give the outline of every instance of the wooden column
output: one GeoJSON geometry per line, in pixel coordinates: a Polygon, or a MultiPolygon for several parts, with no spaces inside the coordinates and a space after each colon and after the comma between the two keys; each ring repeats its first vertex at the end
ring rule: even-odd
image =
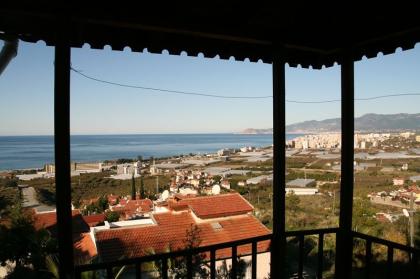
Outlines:
{"type": "Polygon", "coordinates": [[[274,144],[273,151],[273,235],[271,250],[271,263],[270,272],[271,278],[285,278],[285,248],[286,244],[285,231],[285,149],[286,138],[285,131],[285,64],[283,60],[276,57],[273,62],[273,142],[274,144]]]}
{"type": "Polygon", "coordinates": [[[341,154],[341,179],[340,202],[339,229],[337,236],[336,274],[336,278],[351,278],[353,245],[352,244],[352,217],[353,195],[353,189],[354,173],[353,169],[354,155],[354,62],[347,56],[342,60],[341,71],[341,123],[342,127],[341,154]]]}
{"type": "Polygon", "coordinates": [[[60,278],[72,278],[74,269],[73,254],[72,231],[71,194],[70,161],[70,64],[71,48],[65,32],[62,30],[58,32],[55,50],[54,89],[54,124],[55,168],[56,190],[57,225],[59,254],[59,270],[60,278]]]}

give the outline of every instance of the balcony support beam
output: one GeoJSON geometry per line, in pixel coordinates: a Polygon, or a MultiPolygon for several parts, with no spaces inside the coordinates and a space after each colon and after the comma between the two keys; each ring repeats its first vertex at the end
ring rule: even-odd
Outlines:
{"type": "Polygon", "coordinates": [[[273,160],[273,201],[273,236],[271,246],[271,259],[270,272],[271,278],[285,278],[285,249],[286,245],[285,228],[285,164],[285,144],[286,146],[285,123],[285,64],[282,58],[276,55],[272,65],[273,73],[273,160]]]}
{"type": "Polygon", "coordinates": [[[352,231],[352,217],[353,195],[353,189],[354,173],[353,169],[354,155],[354,64],[349,55],[345,55],[341,64],[341,125],[342,129],[341,146],[341,176],[339,230],[337,235],[336,256],[336,278],[351,278],[353,248],[352,231]]]}
{"type": "Polygon", "coordinates": [[[72,229],[71,190],[70,163],[70,66],[71,48],[68,39],[68,35],[65,31],[65,24],[57,32],[57,40],[55,48],[54,77],[54,132],[55,166],[56,204],[58,241],[59,253],[59,270],[60,278],[73,278],[74,267],[73,252],[72,229]]]}

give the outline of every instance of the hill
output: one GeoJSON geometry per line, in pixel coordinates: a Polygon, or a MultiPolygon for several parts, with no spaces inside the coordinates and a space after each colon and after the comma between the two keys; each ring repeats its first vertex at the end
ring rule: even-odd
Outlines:
{"type": "MultiPolygon", "coordinates": [[[[420,113],[412,114],[401,113],[397,114],[372,114],[366,114],[355,119],[355,130],[363,132],[387,132],[407,130],[420,130],[420,113]]],[[[339,132],[341,129],[341,118],[334,118],[320,121],[312,120],[293,124],[286,126],[286,131],[289,133],[308,133],[331,132],[339,132]]]]}
{"type": "MultiPolygon", "coordinates": [[[[355,130],[362,132],[394,132],[410,130],[420,131],[420,113],[412,114],[403,113],[395,114],[377,114],[369,113],[371,114],[366,114],[360,117],[355,118],[355,130]]],[[[333,118],[319,121],[315,120],[306,121],[293,124],[286,126],[286,133],[312,133],[335,132],[341,132],[341,118],[333,118]]],[[[244,134],[269,134],[273,133],[273,128],[263,129],[248,128],[239,133],[244,134]]]]}

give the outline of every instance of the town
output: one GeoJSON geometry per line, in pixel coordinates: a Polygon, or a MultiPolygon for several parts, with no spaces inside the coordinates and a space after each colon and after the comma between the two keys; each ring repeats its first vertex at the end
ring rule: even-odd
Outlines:
{"type": "MultiPolygon", "coordinates": [[[[91,262],[95,258],[114,260],[131,255],[143,256],[150,252],[160,253],[169,249],[179,249],[184,241],[196,241],[198,245],[207,245],[269,234],[272,227],[273,145],[264,147],[245,146],[238,149],[223,149],[211,154],[193,154],[163,158],[129,158],[96,162],[71,163],[73,220],[77,225],[73,232],[75,253],[80,264],[91,262]],[[115,245],[126,248],[116,250],[115,245]]],[[[354,221],[360,231],[376,229],[372,233],[406,245],[407,219],[417,217],[415,211],[420,205],[420,136],[411,132],[355,134],[355,169],[354,221]],[[363,224],[373,224],[370,228],[363,224]]],[[[340,133],[300,136],[288,141],[286,149],[286,226],[290,230],[337,226],[339,203],[338,197],[340,174],[340,133]]],[[[33,210],[35,228],[50,230],[53,236],[55,224],[54,165],[46,164],[42,170],[14,170],[0,173],[2,183],[16,186],[22,198],[22,207],[33,210]]],[[[262,241],[258,246],[259,275],[266,276],[269,270],[268,244],[262,241]]],[[[217,270],[229,269],[229,251],[217,256],[217,270]]],[[[250,247],[244,247],[239,253],[245,262],[249,261],[250,247]]],[[[159,271],[149,268],[148,272],[157,276],[159,271]]],[[[244,274],[250,274],[250,269],[244,268],[244,274]]],[[[334,240],[326,238],[326,242],[334,240]]]]}

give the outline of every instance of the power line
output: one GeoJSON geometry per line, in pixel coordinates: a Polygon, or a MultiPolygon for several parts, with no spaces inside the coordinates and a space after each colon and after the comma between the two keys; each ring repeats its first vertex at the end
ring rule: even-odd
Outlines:
{"type": "Polygon", "coordinates": [[[182,91],[167,89],[140,86],[136,85],[131,85],[113,82],[104,80],[89,76],[71,67],[71,70],[88,79],[107,84],[109,84],[122,87],[140,89],[156,91],[170,93],[199,96],[208,97],[218,98],[231,99],[261,99],[272,98],[272,96],[232,96],[212,94],[207,93],[193,92],[182,91]]]}
{"type": "MultiPolygon", "coordinates": [[[[149,90],[160,92],[177,94],[198,96],[207,97],[229,99],[263,99],[272,98],[272,96],[233,96],[213,94],[209,93],[193,92],[183,91],[142,86],[125,84],[114,82],[109,81],[93,77],[85,74],[80,71],[70,67],[72,71],[88,79],[98,82],[122,87],[138,89],[149,90]]],[[[365,101],[385,98],[407,96],[420,96],[420,93],[404,93],[400,94],[395,94],[381,95],[372,97],[360,98],[355,98],[355,101],[365,101]]],[[[290,103],[307,104],[319,104],[328,103],[341,102],[341,99],[324,100],[314,101],[295,100],[291,99],[286,99],[286,102],[290,103]]]]}
{"type": "MultiPolygon", "coordinates": [[[[372,97],[360,98],[355,98],[355,101],[363,101],[379,99],[386,98],[394,97],[409,96],[420,96],[420,93],[403,93],[399,94],[392,94],[376,96],[372,97]]],[[[341,99],[326,100],[316,101],[307,101],[291,100],[289,99],[285,101],[292,103],[311,104],[331,103],[336,102],[341,102],[341,99]]]]}

